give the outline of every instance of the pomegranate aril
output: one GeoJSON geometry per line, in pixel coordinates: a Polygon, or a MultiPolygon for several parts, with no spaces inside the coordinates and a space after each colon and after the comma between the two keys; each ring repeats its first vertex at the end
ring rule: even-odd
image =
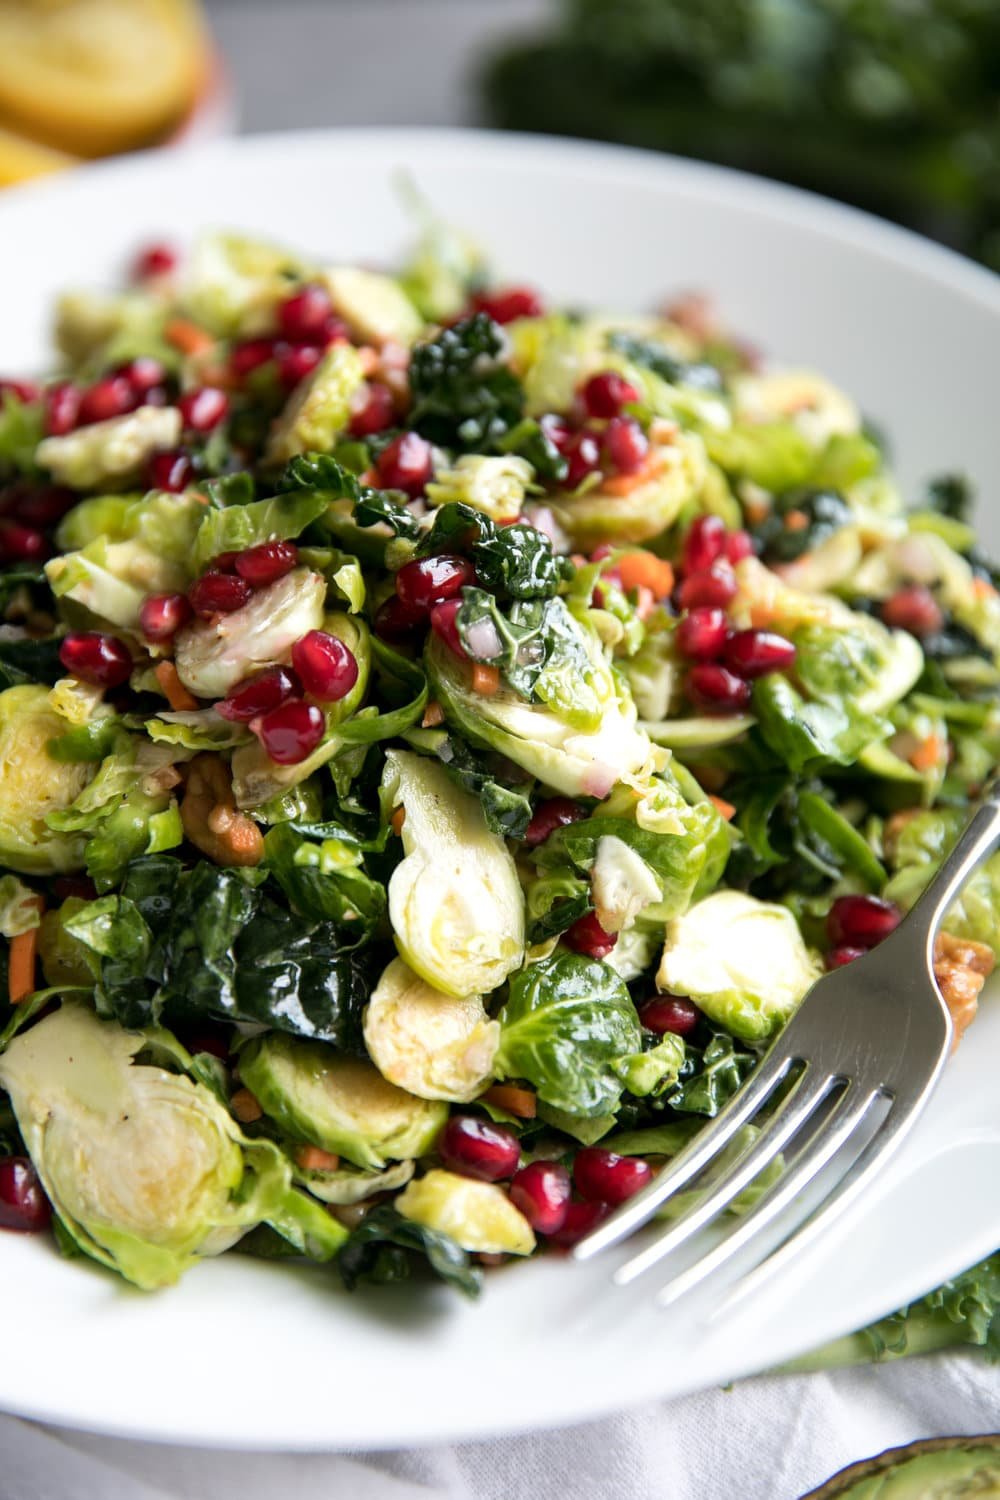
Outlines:
{"type": "Polygon", "coordinates": [[[713,515],[703,515],[693,521],[685,537],[682,550],[681,567],[686,574],[705,571],[723,555],[726,538],[726,528],[721,519],[713,515]]]}
{"type": "Polygon", "coordinates": [[[39,400],[42,394],[41,387],[33,381],[3,377],[0,381],[0,408],[2,408],[4,395],[8,393],[16,397],[18,401],[24,404],[30,404],[39,400]]]}
{"type": "Polygon", "coordinates": [[[185,393],[179,400],[178,405],[185,428],[198,432],[208,432],[220,424],[228,415],[229,403],[226,392],[214,387],[202,387],[185,393]]]}
{"type": "Polygon", "coordinates": [[[621,1204],[634,1195],[652,1179],[652,1168],[641,1158],[621,1156],[608,1149],[595,1146],[581,1149],[574,1160],[573,1173],[574,1184],[583,1198],[613,1206],[621,1204]]]}
{"type": "Polygon", "coordinates": [[[53,894],[60,903],[74,897],[87,901],[95,899],[98,893],[95,884],[89,877],[79,875],[75,876],[64,876],[56,878],[53,883],[53,894]]]}
{"type": "Polygon", "coordinates": [[[136,280],[146,280],[156,276],[169,275],[175,268],[178,261],[178,253],[170,246],[160,241],[145,247],[136,255],[132,268],[132,277],[136,280]]]}
{"type": "Polygon", "coordinates": [[[350,420],[349,429],[352,436],[361,438],[382,431],[391,426],[394,420],[395,408],[392,394],[388,387],[380,383],[373,382],[368,385],[364,403],[355,411],[350,420]]]}
{"type": "Polygon", "coordinates": [[[609,1215],[610,1209],[607,1204],[594,1201],[571,1201],[567,1206],[566,1213],[562,1227],[549,1236],[553,1243],[564,1248],[572,1248],[609,1215]]]}
{"type": "Polygon", "coordinates": [[[359,676],[358,662],[350,648],[336,636],[322,630],[312,630],[292,646],[293,665],[306,692],[321,701],[332,702],[341,700],[354,688],[359,676]]]}
{"type": "Polygon", "coordinates": [[[147,467],[147,482],[151,488],[173,493],[182,492],[193,477],[194,470],[192,461],[188,455],[181,451],[167,451],[153,454],[150,458],[147,467]]]}
{"type": "Polygon", "coordinates": [[[28,487],[18,495],[13,508],[18,520],[30,527],[45,528],[55,524],[77,503],[79,496],[67,488],[54,485],[44,485],[40,487],[28,487]]]}
{"type": "Polygon", "coordinates": [[[255,370],[272,360],[276,356],[275,340],[260,338],[241,342],[232,349],[229,358],[229,367],[232,374],[237,380],[243,380],[255,370]]]}
{"type": "Polygon", "coordinates": [[[0,1160],[0,1228],[20,1232],[38,1232],[47,1228],[51,1218],[51,1209],[33,1165],[29,1158],[12,1156],[0,1160]]]}
{"type": "Polygon", "coordinates": [[[524,840],[529,847],[536,847],[545,841],[557,828],[569,825],[586,817],[586,811],[577,803],[566,797],[554,797],[545,800],[537,806],[524,834],[524,840]]]}
{"type": "Polygon", "coordinates": [[[139,622],[141,632],[148,641],[158,642],[169,640],[192,616],[191,606],[185,595],[178,593],[148,596],[140,607],[139,622]]]}
{"type": "Polygon", "coordinates": [[[555,1234],[564,1227],[571,1198],[571,1180],[567,1169],[557,1161],[539,1160],[526,1165],[515,1173],[509,1188],[509,1198],[536,1232],[548,1236],[555,1234]]]}
{"type": "Polygon", "coordinates": [[[416,432],[404,432],[387,445],[376,461],[375,467],[378,483],[385,488],[402,490],[412,498],[419,497],[433,474],[432,450],[430,444],[416,432]]]}
{"type": "Polygon", "coordinates": [[[119,368],[115,373],[126,380],[136,394],[144,399],[150,391],[162,387],[166,381],[167,373],[163,365],[152,357],[140,356],[119,368]]]}
{"type": "Polygon", "coordinates": [[[747,531],[741,529],[726,533],[723,544],[722,555],[729,563],[733,565],[754,554],[753,540],[747,531]]]}
{"type": "Polygon", "coordinates": [[[719,608],[701,607],[689,611],[679,622],[676,628],[675,638],[678,649],[687,658],[697,661],[711,661],[717,659],[724,647],[729,633],[729,622],[724,610],[719,608]]]}
{"type": "Polygon", "coordinates": [[[432,630],[456,656],[466,658],[466,653],[457,629],[457,615],[462,605],[461,599],[450,599],[433,607],[430,612],[430,622],[432,630]]]}
{"type": "Polygon", "coordinates": [[[860,947],[844,944],[833,948],[826,954],[826,966],[829,971],[846,965],[863,956],[868,950],[860,947]]]}
{"type": "Polygon", "coordinates": [[[736,676],[721,665],[700,663],[690,669],[685,684],[688,696],[695,705],[709,713],[738,713],[749,705],[752,690],[748,682],[736,676]]]}
{"type": "Polygon", "coordinates": [[[601,925],[595,913],[591,911],[578,919],[562,936],[563,941],[575,951],[593,959],[601,959],[611,952],[617,942],[617,934],[610,934],[601,925]]]}
{"type": "Polygon", "coordinates": [[[625,404],[636,402],[641,398],[637,388],[616,371],[606,370],[591,376],[584,384],[581,391],[582,402],[589,417],[602,419],[615,418],[625,404]]]}
{"type": "Polygon", "coordinates": [[[306,759],[322,740],[326,727],[325,716],[316,705],[298,701],[285,703],[268,714],[259,725],[258,732],[266,753],[279,764],[297,764],[306,759]]]}
{"type": "Polygon", "coordinates": [[[98,380],[84,391],[80,399],[78,417],[78,425],[88,425],[112,419],[133,411],[140,402],[140,397],[127,378],[121,375],[111,375],[98,380]]]}
{"type": "Polygon", "coordinates": [[[478,294],[473,297],[472,304],[474,310],[484,312],[497,323],[506,324],[518,318],[542,316],[544,306],[540,298],[533,290],[523,287],[512,287],[478,294]]]}
{"type": "Polygon", "coordinates": [[[290,389],[297,385],[316,369],[322,356],[321,350],[314,345],[300,344],[284,348],[277,354],[277,364],[279,377],[284,385],[290,389]]]}
{"type": "Polygon", "coordinates": [[[0,559],[3,563],[43,561],[50,555],[51,549],[43,533],[35,528],[22,525],[17,522],[3,521],[0,525],[0,559]]]}
{"type": "Polygon", "coordinates": [[[664,995],[653,997],[642,1004],[638,1011],[640,1021],[643,1027],[660,1035],[671,1033],[682,1037],[690,1035],[696,1028],[701,1018],[701,1012],[690,1000],[682,997],[664,995]]]}
{"type": "Polygon", "coordinates": [[[455,597],[463,587],[476,584],[476,573],[472,563],[463,557],[442,554],[407,562],[396,574],[395,585],[397,595],[407,609],[417,616],[428,611],[436,605],[455,597]]]}
{"type": "Polygon", "coordinates": [[[242,554],[237,551],[224,551],[211,560],[209,571],[213,573],[224,573],[231,574],[236,572],[236,560],[242,554]]]}
{"type": "Polygon", "coordinates": [[[270,713],[301,692],[301,686],[294,673],[284,666],[275,666],[266,669],[232,688],[225,698],[216,705],[217,712],[224,718],[232,722],[248,723],[257,718],[270,713]]]}
{"type": "Polygon", "coordinates": [[[600,444],[598,438],[587,430],[572,434],[562,450],[568,462],[568,470],[564,483],[567,488],[573,489],[577,487],[588,477],[599,470],[601,459],[600,444]]]}
{"type": "Polygon", "coordinates": [[[905,630],[918,637],[934,634],[941,630],[944,623],[944,613],[929,589],[922,585],[912,585],[899,589],[884,602],[880,610],[883,621],[892,628],[905,630]]]}
{"type": "Polygon", "coordinates": [[[189,601],[196,614],[204,618],[209,618],[216,614],[232,613],[241,608],[249,601],[252,593],[250,583],[235,574],[206,573],[194,583],[188,594],[189,601]]]}
{"type": "Polygon", "coordinates": [[[734,633],[726,643],[721,657],[728,669],[740,677],[751,679],[776,671],[783,671],[790,667],[795,660],[796,650],[792,642],[775,633],[762,630],[748,629],[734,633]]]}
{"type": "Polygon", "coordinates": [[[381,639],[390,644],[402,644],[413,638],[414,631],[422,622],[422,617],[413,613],[395,595],[385,601],[376,611],[373,621],[374,632],[381,639]]]}
{"type": "Polygon", "coordinates": [[[641,469],[649,453],[649,441],[637,420],[627,416],[619,416],[610,420],[604,434],[604,449],[613,468],[620,474],[633,474],[641,469]]]}
{"type": "Polygon", "coordinates": [[[330,297],[324,286],[313,284],[305,284],[279,305],[277,313],[278,323],[283,334],[290,340],[309,340],[322,335],[327,320],[334,311],[330,297]]]}
{"type": "Polygon", "coordinates": [[[902,913],[893,902],[871,895],[844,895],[834,901],[826,920],[827,935],[834,946],[847,946],[868,949],[878,944],[898,926],[902,913]]]}
{"type": "Polygon", "coordinates": [[[97,632],[73,632],[64,637],[59,648],[60,662],[71,675],[91,685],[109,688],[122,685],[130,677],[133,665],[131,655],[123,643],[115,637],[97,632]]]}
{"type": "Polygon", "coordinates": [[[298,562],[298,549],[294,543],[287,541],[276,541],[262,543],[239,552],[232,562],[237,574],[254,588],[264,587],[278,580],[293,570],[298,562]]]}
{"type": "Polygon", "coordinates": [[[78,420],[81,396],[79,389],[69,382],[61,382],[48,388],[44,395],[44,426],[46,434],[50,436],[62,436],[74,430],[78,420]]]}
{"type": "Polygon", "coordinates": [[[350,342],[350,332],[346,323],[334,313],[325,319],[322,328],[316,337],[316,341],[324,350],[334,343],[343,342],[350,342]]]}
{"type": "Polygon", "coordinates": [[[544,434],[561,453],[565,454],[574,436],[573,432],[565,418],[556,414],[546,414],[540,418],[539,424],[544,434]]]}
{"type": "Polygon", "coordinates": [[[724,561],[716,561],[708,568],[689,573],[681,583],[677,593],[677,604],[683,609],[710,607],[725,609],[732,601],[737,591],[737,584],[731,565],[724,561]]]}
{"type": "Polygon", "coordinates": [[[520,1157],[520,1145],[514,1133],[505,1127],[475,1116],[454,1115],[449,1119],[437,1140],[437,1151],[444,1165],[450,1170],[482,1181],[495,1182],[511,1177],[517,1169],[520,1157]]]}

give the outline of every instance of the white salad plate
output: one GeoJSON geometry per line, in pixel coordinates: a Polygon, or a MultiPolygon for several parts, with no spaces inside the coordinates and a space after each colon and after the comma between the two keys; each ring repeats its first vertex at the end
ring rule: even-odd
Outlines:
{"type": "MultiPolygon", "coordinates": [[[[6,1289],[0,1407],[36,1418],[119,1435],[246,1448],[319,1449],[387,1447],[468,1438],[571,1422],[768,1369],[888,1312],[994,1250],[1000,1242],[1000,1002],[988,998],[919,1125],[873,1192],[782,1284],[710,1323],[719,1289],[657,1314],[645,1289],[613,1293],[604,1261],[579,1266],[557,1255],[493,1273],[478,1304],[443,1287],[415,1284],[346,1295],[334,1270],[259,1263],[232,1254],[194,1269],[174,1290],[145,1295],[86,1263],[62,1261],[47,1240],[0,1234],[0,1279],[6,1289]]],[[[0,368],[9,375],[44,367],[51,300],[64,286],[113,283],[137,243],[161,235],[184,242],[205,226],[243,228],[336,258],[392,262],[413,234],[397,176],[407,170],[435,209],[487,246],[503,279],[528,281],[558,301],[642,310],[681,288],[714,292],[730,325],[781,362],[812,364],[847,387],[892,440],[897,470],[913,498],[927,475],[961,468],[979,482],[984,540],[1000,552],[998,397],[1000,386],[1000,281],[968,262],[880,221],[783,187],[714,168],[616,148],[478,133],[367,130],[260,137],[123,160],[6,194],[0,202],[0,368]]]]}

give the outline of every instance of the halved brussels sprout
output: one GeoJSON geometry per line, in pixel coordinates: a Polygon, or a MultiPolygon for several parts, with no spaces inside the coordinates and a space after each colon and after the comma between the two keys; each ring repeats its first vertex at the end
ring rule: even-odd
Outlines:
{"type": "Polygon", "coordinates": [[[414,1161],[401,1161],[380,1171],[365,1171],[348,1167],[339,1167],[331,1171],[303,1168],[294,1164],[292,1170],[293,1180],[308,1189],[311,1194],[322,1202],[330,1205],[345,1206],[361,1202],[377,1194],[395,1191],[405,1186],[413,1177],[415,1168],[414,1161]]]}
{"type": "Polygon", "coordinates": [[[365,342],[380,345],[389,341],[406,345],[412,344],[420,335],[423,325],[420,314],[397,280],[389,276],[357,267],[333,267],[323,272],[322,277],[337,313],[346,323],[353,336],[365,342]]]}
{"type": "Polygon", "coordinates": [[[790,370],[738,376],[733,385],[737,421],[760,423],[786,418],[793,422],[814,447],[823,448],[832,436],[856,434],[861,428],[860,414],[854,401],[825,377],[810,371],[790,370]]]}
{"type": "Polygon", "coordinates": [[[370,1057],[385,1079],[422,1098],[469,1102],[491,1082],[493,1063],[500,1037],[499,1023],[489,1019],[479,995],[458,998],[435,989],[411,971],[401,959],[394,959],[384,971],[364,1015],[364,1039],[370,1057]]]}
{"type": "Polygon", "coordinates": [[[144,291],[130,291],[122,293],[101,293],[88,290],[67,290],[56,303],[53,333],[55,345],[74,368],[99,357],[102,369],[112,362],[104,356],[113,348],[118,361],[123,363],[137,353],[149,353],[160,345],[166,309],[164,301],[144,291]]]}
{"type": "Polygon", "coordinates": [[[736,890],[717,891],[668,923],[666,942],[656,980],[659,990],[690,997],[713,1020],[737,1036],[751,1042],[764,1041],[782,1027],[822,971],[819,962],[806,947],[794,916],[786,907],[763,902],[736,890]]]}
{"type": "Polygon", "coordinates": [[[390,918],[397,947],[411,968],[433,987],[452,996],[482,995],[493,990],[522,962],[524,951],[524,899],[513,860],[502,838],[489,830],[480,803],[456,785],[440,762],[409,752],[390,750],[386,755],[382,794],[386,807],[405,809],[401,835],[405,857],[391,875],[388,888],[390,918]]]}
{"type": "Polygon", "coordinates": [[[292,645],[310,631],[322,627],[327,584],[322,575],[300,567],[265,588],[258,590],[242,608],[211,620],[196,620],[177,633],[174,658],[179,678],[192,694],[203,699],[220,699],[239,682],[267,666],[289,661],[292,645]]]}
{"type": "Polygon", "coordinates": [[[201,324],[217,335],[227,337],[268,332],[273,326],[275,308],[292,292],[296,280],[307,272],[300,258],[282,247],[234,234],[210,233],[198,239],[191,256],[186,284],[182,294],[184,307],[201,324]]]}
{"type": "Polygon", "coordinates": [[[617,494],[601,486],[575,494],[557,493],[548,502],[558,523],[571,539],[575,547],[588,552],[601,543],[621,544],[642,542],[657,536],[674,522],[686,504],[696,499],[707,479],[708,461],[703,442],[696,433],[679,431],[671,444],[655,444],[651,451],[661,464],[655,475],[624,494],[617,494]]]}
{"type": "Polygon", "coordinates": [[[886,599],[902,582],[912,582],[933,588],[944,607],[1000,662],[1000,595],[993,589],[975,587],[972,566],[941,537],[929,532],[910,533],[868,553],[850,580],[851,590],[874,599],[886,599]]]}
{"type": "Polygon", "coordinates": [[[46,825],[47,816],[68,809],[92,778],[96,770],[92,763],[56,761],[48,752],[49,741],[65,732],[65,721],[51,709],[48,689],[37,684],[12,687],[0,693],[0,860],[11,869],[23,874],[53,874],[83,869],[85,839],[77,833],[58,834],[46,825]]]}
{"type": "Polygon", "coordinates": [[[402,1216],[446,1235],[465,1250],[489,1254],[530,1255],[535,1248],[535,1237],[527,1220],[514,1206],[502,1188],[494,1184],[482,1182],[435,1168],[418,1180],[412,1181],[394,1203],[402,1216]]]}
{"type": "Polygon", "coordinates": [[[340,1055],[330,1046],[273,1033],[250,1043],[240,1056],[240,1075],[266,1113],[292,1138],[343,1156],[365,1170],[381,1170],[388,1160],[410,1160],[429,1152],[448,1115],[446,1105],[417,1098],[387,1081],[369,1062],[340,1055]]]}
{"type": "Polygon", "coordinates": [[[106,485],[123,487],[139,478],[153,452],[176,448],[182,436],[182,416],[177,408],[145,405],[128,414],[80,428],[63,436],[46,437],[39,445],[36,454],[38,464],[49,472],[55,481],[77,490],[87,490],[106,485]]]}
{"type": "Polygon", "coordinates": [[[311,375],[301,382],[273,427],[267,449],[267,461],[273,464],[283,464],[299,454],[310,451],[329,452],[348,423],[351,412],[351,399],[365,381],[360,354],[352,344],[340,342],[331,346],[311,375]]]}
{"type": "Polygon", "coordinates": [[[533,467],[524,459],[515,455],[494,457],[475,454],[467,454],[459,456],[452,467],[438,469],[433,481],[426,486],[427,498],[432,505],[439,506],[452,502],[466,503],[498,523],[515,518],[520,514],[527,489],[533,477],[533,467]]]}

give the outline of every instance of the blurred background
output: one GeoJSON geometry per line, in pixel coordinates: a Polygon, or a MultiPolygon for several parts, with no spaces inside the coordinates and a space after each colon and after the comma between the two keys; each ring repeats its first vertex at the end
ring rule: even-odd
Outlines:
{"type": "Polygon", "coordinates": [[[0,184],[67,167],[80,159],[158,143],[202,139],[230,131],[369,124],[480,124],[623,141],[747,168],[835,196],[908,224],[1000,270],[1000,0],[204,0],[0,0],[0,184]]]}

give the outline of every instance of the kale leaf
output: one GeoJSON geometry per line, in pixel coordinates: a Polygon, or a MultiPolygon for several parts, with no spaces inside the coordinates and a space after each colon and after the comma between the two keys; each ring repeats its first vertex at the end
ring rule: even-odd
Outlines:
{"type": "Polygon", "coordinates": [[[469,1255],[448,1236],[405,1218],[390,1204],[382,1204],[370,1211],[344,1244],[338,1255],[338,1267],[346,1287],[353,1291],[362,1282],[382,1284],[407,1279],[411,1273],[412,1253],[421,1254],[434,1274],[471,1297],[476,1297],[481,1290],[482,1273],[471,1264],[469,1255]]]}
{"type": "Polygon", "coordinates": [[[505,342],[501,328],[484,313],[478,313],[442,331],[434,340],[414,347],[408,374],[413,401],[409,424],[433,443],[480,453],[488,441],[500,437],[519,422],[523,414],[524,394],[520,381],[501,360],[505,342]]]}
{"type": "Polygon", "coordinates": [[[712,392],[721,391],[723,382],[719,370],[707,362],[688,362],[680,359],[658,342],[642,339],[622,331],[614,331],[608,337],[608,347],[633,362],[649,370],[670,383],[712,392]]]}

